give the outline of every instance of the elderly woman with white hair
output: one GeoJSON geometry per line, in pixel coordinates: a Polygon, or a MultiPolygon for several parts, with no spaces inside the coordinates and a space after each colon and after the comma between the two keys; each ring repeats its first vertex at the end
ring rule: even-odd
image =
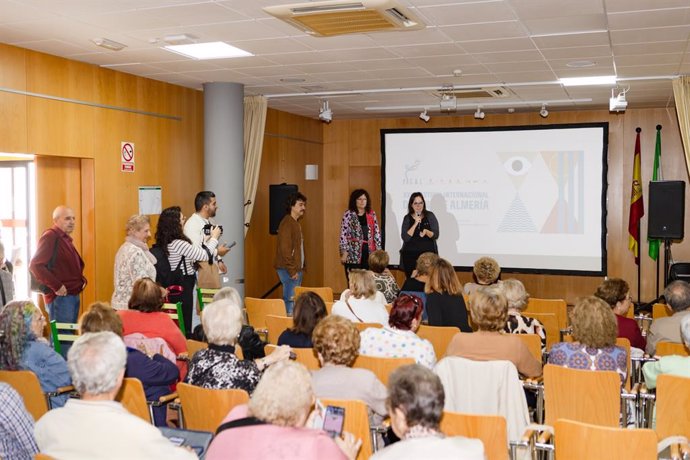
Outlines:
{"type": "Polygon", "coordinates": [[[342,293],[340,300],[334,303],[332,310],[332,314],[344,317],[354,322],[367,323],[378,323],[385,327],[388,323],[388,313],[385,307],[386,301],[382,293],[377,290],[373,272],[368,270],[354,269],[349,272],[349,288],[342,293]]]}
{"type": "Polygon", "coordinates": [[[242,325],[242,314],[238,305],[227,298],[212,302],[203,309],[202,316],[202,323],[209,345],[207,349],[198,351],[190,361],[189,368],[185,381],[190,384],[211,389],[242,389],[251,394],[254,390],[264,369],[274,363],[288,359],[290,352],[290,347],[286,346],[279,347],[268,356],[254,360],[239,360],[235,354],[235,347],[242,325]]]}
{"type": "Polygon", "coordinates": [[[128,304],[135,281],[142,278],[156,279],[155,257],[149,250],[147,240],[151,237],[149,217],[145,215],[132,215],[126,223],[127,236],[115,256],[114,273],[114,289],[111,301],[112,307],[119,310],[128,308],[128,304]]]}
{"type": "MultiPolygon", "coordinates": [[[[664,374],[668,374],[690,378],[690,356],[671,355],[660,357],[658,361],[646,363],[643,368],[643,372],[646,384],[648,388],[655,388],[657,383],[658,376],[664,374]]],[[[680,329],[682,342],[689,351],[690,349],[690,314],[682,318],[680,329]]]]}
{"type": "Polygon", "coordinates": [[[206,456],[206,460],[214,460],[231,458],[260,460],[289,459],[314,460],[321,459],[337,460],[346,459],[354,460],[361,445],[361,440],[356,440],[352,434],[344,433],[343,438],[338,437],[331,439],[324,431],[306,428],[315,399],[310,375],[306,368],[298,363],[288,361],[278,363],[267,370],[255,390],[248,404],[235,407],[228,415],[218,429],[206,456]]]}
{"type": "Polygon", "coordinates": [[[539,320],[521,314],[528,304],[529,296],[524,287],[523,283],[516,279],[508,279],[501,282],[499,285],[502,289],[508,304],[508,316],[504,330],[505,333],[520,334],[535,334],[540,337],[542,349],[542,353],[546,353],[546,336],[544,327],[539,320]]]}

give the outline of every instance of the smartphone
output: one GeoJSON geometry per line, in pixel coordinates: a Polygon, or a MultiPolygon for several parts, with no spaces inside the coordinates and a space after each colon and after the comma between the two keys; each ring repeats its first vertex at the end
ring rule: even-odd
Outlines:
{"type": "Polygon", "coordinates": [[[323,430],[327,432],[332,439],[340,436],[343,429],[345,413],[345,408],[337,406],[331,406],[327,406],[323,420],[323,430]]]}
{"type": "Polygon", "coordinates": [[[238,242],[234,241],[227,247],[230,249],[234,247],[237,243],[238,242]]]}

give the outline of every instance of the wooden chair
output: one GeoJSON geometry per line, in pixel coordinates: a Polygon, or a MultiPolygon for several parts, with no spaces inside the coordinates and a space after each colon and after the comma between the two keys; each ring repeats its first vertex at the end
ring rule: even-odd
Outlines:
{"type": "Polygon", "coordinates": [[[669,306],[665,304],[659,303],[655,303],[652,308],[652,316],[653,320],[665,317],[672,316],[672,312],[669,306]]]}
{"type": "Polygon", "coordinates": [[[625,348],[626,352],[627,359],[626,372],[626,380],[624,385],[625,391],[629,392],[631,388],[631,367],[632,369],[631,362],[632,364],[631,355],[631,347],[629,339],[620,337],[616,339],[616,346],[625,348]]]}
{"type": "Polygon", "coordinates": [[[45,393],[42,390],[37,376],[33,372],[24,370],[12,371],[0,370],[0,382],[4,382],[13,387],[22,398],[27,411],[32,415],[35,421],[39,420],[51,407],[50,397],[74,391],[73,386],[58,388],[55,392],[45,393]]]}
{"type": "Polygon", "coordinates": [[[177,390],[182,410],[184,425],[185,429],[204,431],[214,433],[222,421],[235,406],[249,402],[249,396],[246,391],[238,389],[208,389],[184,383],[178,383],[177,390]]]}
{"type": "Polygon", "coordinates": [[[362,446],[356,458],[358,460],[365,460],[370,458],[373,453],[373,446],[368,414],[368,409],[366,403],[358,400],[345,400],[327,399],[319,398],[325,407],[329,405],[345,408],[345,414],[343,431],[352,433],[357,438],[362,440],[362,446]]]}
{"type": "Polygon", "coordinates": [[[562,330],[567,329],[569,323],[567,313],[567,304],[565,300],[561,299],[550,299],[530,298],[527,306],[523,313],[535,313],[551,313],[555,314],[558,322],[559,335],[562,330]]]}
{"type": "Polygon", "coordinates": [[[296,286],[294,292],[294,300],[301,294],[305,292],[313,292],[317,294],[321,297],[324,302],[334,302],[334,298],[333,291],[331,287],[312,287],[296,286]]]}
{"type": "Polygon", "coordinates": [[[552,345],[561,341],[560,329],[558,325],[558,319],[554,313],[544,313],[526,312],[522,312],[523,316],[530,317],[539,320],[542,324],[545,330],[546,338],[546,347],[547,351],[550,350],[552,345]]]}
{"type": "Polygon", "coordinates": [[[446,353],[449,344],[453,337],[460,332],[458,328],[454,327],[431,326],[425,325],[421,325],[417,331],[417,335],[421,338],[428,340],[433,345],[437,359],[441,359],[446,353]]]}
{"type": "MultiPolygon", "coordinates": [[[[296,356],[296,361],[302,364],[309,370],[316,370],[320,369],[320,364],[318,359],[313,349],[314,348],[291,348],[291,350],[296,356]]],[[[269,344],[265,346],[265,351],[267,355],[273,352],[278,346],[269,344]]]]}
{"type": "Polygon", "coordinates": [[[517,337],[526,345],[533,357],[539,361],[539,363],[542,363],[542,349],[541,338],[536,334],[513,334],[517,337]]]}
{"type": "Polygon", "coordinates": [[[415,363],[414,358],[386,358],[363,355],[359,355],[355,361],[353,367],[358,368],[364,368],[373,372],[384,385],[387,385],[389,376],[394,370],[401,366],[415,363]]]}
{"type": "Polygon", "coordinates": [[[645,429],[628,429],[599,426],[565,419],[560,419],[555,422],[555,455],[558,460],[604,459],[617,460],[631,459],[650,460],[655,460],[657,456],[657,438],[653,430],[645,429]]]}
{"type": "Polygon", "coordinates": [[[371,323],[353,322],[353,323],[357,329],[361,332],[368,328],[380,328],[384,327],[381,324],[377,323],[371,323]]]}
{"type": "Polygon", "coordinates": [[[245,305],[249,323],[257,330],[266,331],[267,326],[265,319],[267,315],[282,316],[286,316],[286,309],[284,301],[281,299],[262,299],[249,297],[245,297],[245,305]]]}
{"type": "Polygon", "coordinates": [[[187,339],[186,341],[188,357],[190,361],[196,352],[200,351],[200,350],[208,348],[208,343],[191,339],[187,339]]]}
{"type": "Polygon", "coordinates": [[[328,315],[332,314],[332,310],[334,302],[325,302],[326,308],[328,315]]]}
{"type": "Polygon", "coordinates": [[[265,319],[266,326],[268,333],[268,342],[273,344],[277,344],[278,339],[281,333],[287,329],[293,327],[293,318],[288,316],[267,315],[265,319]]]}
{"type": "Polygon", "coordinates": [[[119,402],[132,414],[144,420],[149,423],[152,423],[153,417],[153,407],[167,404],[173,401],[178,397],[177,393],[171,393],[162,397],[157,401],[147,401],[142,383],[139,379],[133,378],[124,378],[122,386],[116,396],[115,400],[119,402]]]}
{"type": "Polygon", "coordinates": [[[183,336],[187,337],[184,321],[184,316],[182,308],[182,302],[178,302],[176,303],[164,303],[162,309],[173,321],[177,323],[183,336]]]}
{"type": "Polygon", "coordinates": [[[201,288],[197,288],[197,299],[200,311],[203,311],[203,308],[209,303],[213,301],[214,296],[220,289],[201,288]]]}
{"type": "Polygon", "coordinates": [[[677,355],[684,356],[689,356],[687,348],[681,343],[676,343],[663,341],[659,341],[656,346],[656,350],[655,354],[659,356],[677,355]]]}
{"type": "Polygon", "coordinates": [[[508,457],[508,445],[506,421],[504,417],[496,415],[489,415],[469,414],[454,412],[444,411],[440,426],[442,432],[448,436],[461,436],[479,439],[483,442],[487,460],[506,460],[508,457]]]}
{"type": "Polygon", "coordinates": [[[659,376],[657,380],[656,399],[656,431],[659,440],[663,439],[670,436],[680,435],[690,438],[690,389],[690,378],[671,375],[669,374],[664,374],[659,376]]]}
{"type": "Polygon", "coordinates": [[[544,367],[544,387],[546,424],[553,426],[556,421],[561,418],[611,427],[618,427],[621,402],[621,382],[618,373],[611,371],[597,371],[572,369],[547,363],[544,367]]]}
{"type": "Polygon", "coordinates": [[[62,354],[62,342],[67,342],[74,343],[79,337],[79,323],[59,323],[52,319],[49,324],[51,333],[53,347],[58,354],[62,354]]]}
{"type": "Polygon", "coordinates": [[[40,453],[36,453],[33,458],[35,460],[54,460],[54,457],[52,457],[46,454],[40,453]]]}

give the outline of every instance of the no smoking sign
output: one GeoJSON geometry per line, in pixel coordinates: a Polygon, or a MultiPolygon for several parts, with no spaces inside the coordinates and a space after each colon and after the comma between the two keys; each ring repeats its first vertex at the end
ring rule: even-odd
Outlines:
{"type": "Polygon", "coordinates": [[[122,141],[121,144],[120,156],[121,162],[121,172],[135,172],[135,147],[133,142],[126,142],[122,141]]]}

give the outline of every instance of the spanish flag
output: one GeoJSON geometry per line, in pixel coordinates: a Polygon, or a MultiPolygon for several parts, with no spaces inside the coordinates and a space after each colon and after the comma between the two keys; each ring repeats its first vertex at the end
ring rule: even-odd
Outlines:
{"type": "Polygon", "coordinates": [[[640,138],[641,127],[636,128],[637,135],[635,145],[632,182],[629,219],[628,232],[629,230],[629,239],[628,248],[632,251],[635,258],[635,264],[640,265],[639,247],[640,237],[640,221],[644,214],[643,197],[641,175],[641,161],[640,138]]]}

